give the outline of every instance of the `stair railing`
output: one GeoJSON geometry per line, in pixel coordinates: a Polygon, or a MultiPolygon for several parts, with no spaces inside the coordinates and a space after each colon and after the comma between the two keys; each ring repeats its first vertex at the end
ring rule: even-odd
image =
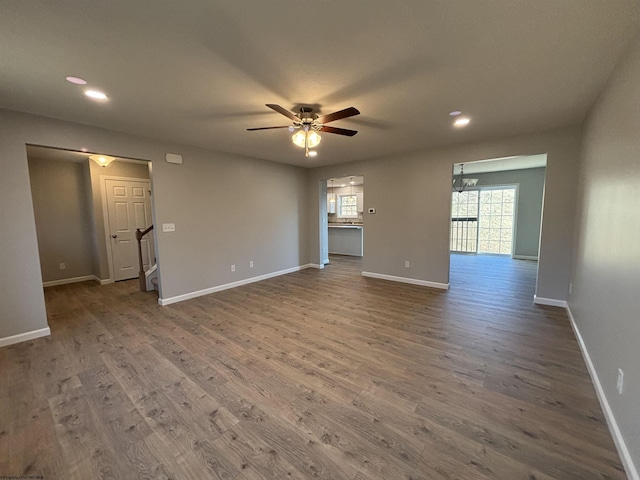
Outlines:
{"type": "Polygon", "coordinates": [[[152,230],[153,230],[154,226],[152,225],[143,231],[136,229],[136,238],[138,246],[139,268],[139,283],[141,291],[147,291],[146,286],[146,282],[145,273],[143,265],[141,242],[142,238],[152,230]]]}

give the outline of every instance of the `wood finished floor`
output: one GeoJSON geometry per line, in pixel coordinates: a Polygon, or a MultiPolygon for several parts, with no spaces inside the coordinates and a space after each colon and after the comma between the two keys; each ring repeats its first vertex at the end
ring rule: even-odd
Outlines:
{"type": "Polygon", "coordinates": [[[430,479],[626,479],[564,309],[532,305],[536,263],[492,257],[452,256],[451,288],[449,292],[361,277],[359,259],[336,256],[325,270],[311,269],[164,307],[157,306],[155,294],[138,292],[137,280],[102,286],[90,282],[49,288],[45,292],[52,336],[0,349],[0,475],[42,475],[46,479],[339,479],[359,480],[430,479]]]}

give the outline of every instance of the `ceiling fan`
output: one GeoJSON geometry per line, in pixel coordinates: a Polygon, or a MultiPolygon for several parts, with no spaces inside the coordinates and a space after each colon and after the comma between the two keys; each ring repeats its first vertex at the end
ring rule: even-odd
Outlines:
{"type": "Polygon", "coordinates": [[[286,128],[293,133],[292,140],[296,145],[305,148],[305,156],[308,157],[316,152],[310,152],[309,149],[313,148],[319,144],[321,138],[317,131],[348,136],[353,136],[358,132],[353,130],[329,126],[324,125],[328,123],[360,114],[356,108],[350,107],[327,115],[319,116],[310,107],[301,107],[299,113],[294,113],[276,104],[266,104],[266,106],[294,121],[292,125],[252,128],[248,128],[249,131],[273,129],[286,128]]]}

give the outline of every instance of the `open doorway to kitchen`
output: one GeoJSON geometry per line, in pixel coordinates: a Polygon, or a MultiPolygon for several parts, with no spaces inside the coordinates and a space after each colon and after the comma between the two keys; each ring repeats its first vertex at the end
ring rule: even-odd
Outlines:
{"type": "Polygon", "coordinates": [[[364,205],[364,177],[357,175],[334,177],[327,179],[327,259],[329,263],[332,256],[351,257],[354,262],[361,262],[364,255],[364,219],[363,215],[364,205]]]}

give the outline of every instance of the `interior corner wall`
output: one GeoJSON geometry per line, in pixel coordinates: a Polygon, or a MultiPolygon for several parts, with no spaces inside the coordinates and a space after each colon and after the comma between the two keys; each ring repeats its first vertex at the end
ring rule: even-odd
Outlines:
{"type": "Polygon", "coordinates": [[[637,412],[640,401],[640,315],[640,151],[640,40],[640,35],[630,46],[629,54],[617,68],[588,117],[585,128],[580,175],[572,287],[569,304],[576,326],[580,333],[607,402],[615,419],[625,446],[619,449],[626,460],[628,477],[637,480],[640,466],[640,417],[637,412]],[[619,394],[616,388],[618,369],[625,371],[623,393],[619,394]]]}
{"type": "MultiPolygon", "coordinates": [[[[310,173],[309,187],[312,191],[309,215],[319,215],[318,190],[319,180],[345,175],[364,175],[366,188],[364,199],[364,247],[363,270],[372,273],[409,278],[441,284],[449,284],[449,241],[451,202],[451,177],[454,164],[501,157],[547,153],[544,205],[538,268],[537,296],[560,301],[567,299],[570,272],[576,188],[575,175],[581,148],[581,128],[571,127],[468,144],[464,145],[331,166],[314,168],[310,173]],[[366,213],[371,206],[377,209],[375,214],[366,213]],[[411,269],[404,268],[405,259],[410,261],[411,269]]],[[[310,228],[311,263],[319,263],[319,227],[314,224],[310,228]]]]}
{"type": "MultiPolygon", "coordinates": [[[[149,179],[149,166],[145,164],[115,161],[105,168],[90,160],[89,164],[91,185],[94,225],[95,230],[96,258],[94,275],[99,279],[103,281],[111,280],[108,259],[106,238],[102,184],[102,177],[106,176],[149,179]]],[[[100,152],[109,155],[111,152],[100,152]]]]}
{"type": "Polygon", "coordinates": [[[107,152],[115,156],[151,160],[153,167],[153,208],[155,224],[175,223],[176,231],[169,233],[158,232],[156,239],[158,260],[161,272],[161,296],[174,298],[298,268],[309,263],[308,226],[307,171],[302,168],[196,148],[39,116],[5,110],[0,111],[0,201],[13,207],[0,209],[0,221],[11,228],[0,228],[0,340],[47,328],[47,323],[26,149],[27,144],[81,151],[107,152]],[[184,165],[169,164],[164,159],[166,152],[183,154],[184,165]],[[249,268],[249,260],[254,261],[254,269],[249,268]],[[237,267],[234,273],[230,268],[232,262],[237,267]]]}
{"type": "Polygon", "coordinates": [[[56,281],[81,277],[93,276],[93,221],[91,211],[90,190],[86,180],[88,167],[86,163],[28,157],[28,162],[38,242],[40,262],[43,282],[56,281]],[[60,264],[66,264],[64,269],[59,268],[60,264]]]}

